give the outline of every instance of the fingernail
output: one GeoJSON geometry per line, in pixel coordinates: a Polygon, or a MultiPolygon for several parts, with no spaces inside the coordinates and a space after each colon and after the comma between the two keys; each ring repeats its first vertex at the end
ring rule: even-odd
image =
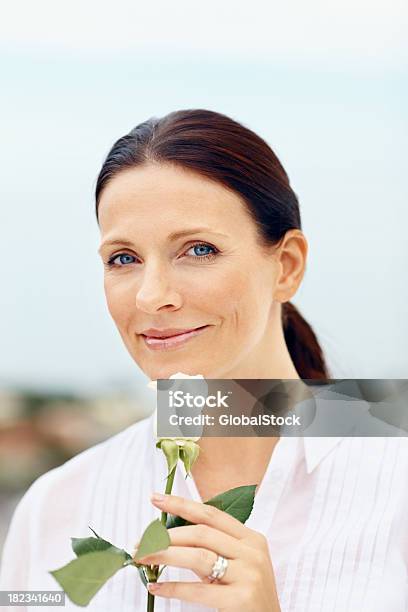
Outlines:
{"type": "Polygon", "coordinates": [[[166,499],[166,495],[164,495],[156,492],[152,494],[151,499],[152,502],[164,502],[166,499]]]}
{"type": "Polygon", "coordinates": [[[154,592],[158,592],[160,588],[160,584],[156,583],[150,583],[146,586],[148,586],[149,591],[154,592]]]}

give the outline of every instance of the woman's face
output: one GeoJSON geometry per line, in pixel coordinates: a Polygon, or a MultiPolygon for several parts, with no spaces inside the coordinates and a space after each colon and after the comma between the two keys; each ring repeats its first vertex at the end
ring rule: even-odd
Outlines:
{"type": "Polygon", "coordinates": [[[143,166],[122,171],[103,189],[99,207],[101,238],[100,253],[104,263],[104,287],[110,313],[132,358],[150,379],[166,378],[177,372],[214,378],[238,377],[265,357],[264,339],[269,326],[278,270],[272,249],[261,248],[257,241],[256,227],[240,197],[222,186],[195,173],[166,164],[147,164],[143,166]],[[166,341],[146,338],[167,330],[190,330],[202,327],[201,332],[166,341]]]}

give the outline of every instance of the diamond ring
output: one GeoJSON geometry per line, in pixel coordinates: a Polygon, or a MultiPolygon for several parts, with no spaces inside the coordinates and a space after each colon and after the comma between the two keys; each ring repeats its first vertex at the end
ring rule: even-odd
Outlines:
{"type": "Polygon", "coordinates": [[[220,580],[224,576],[228,566],[228,560],[220,555],[217,555],[217,559],[213,564],[211,573],[208,577],[211,583],[216,580],[220,580]]]}

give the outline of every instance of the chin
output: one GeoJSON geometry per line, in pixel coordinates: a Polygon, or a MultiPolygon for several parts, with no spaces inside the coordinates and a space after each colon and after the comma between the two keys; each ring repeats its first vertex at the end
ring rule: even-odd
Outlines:
{"type": "Polygon", "coordinates": [[[189,376],[202,375],[205,379],[208,375],[207,368],[199,366],[195,367],[189,366],[184,363],[186,362],[180,361],[180,363],[173,366],[164,366],[157,368],[152,368],[145,372],[151,380],[165,379],[169,379],[171,376],[180,372],[189,376]]]}

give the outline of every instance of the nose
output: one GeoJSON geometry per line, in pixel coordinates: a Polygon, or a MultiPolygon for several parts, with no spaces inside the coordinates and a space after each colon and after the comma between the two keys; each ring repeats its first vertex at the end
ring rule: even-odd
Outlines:
{"type": "Polygon", "coordinates": [[[136,295],[136,307],[148,313],[154,313],[162,309],[176,309],[180,307],[181,303],[181,298],[180,293],[174,288],[174,280],[172,283],[171,275],[169,270],[157,265],[151,265],[150,267],[146,266],[142,278],[141,283],[138,288],[136,295]]]}

